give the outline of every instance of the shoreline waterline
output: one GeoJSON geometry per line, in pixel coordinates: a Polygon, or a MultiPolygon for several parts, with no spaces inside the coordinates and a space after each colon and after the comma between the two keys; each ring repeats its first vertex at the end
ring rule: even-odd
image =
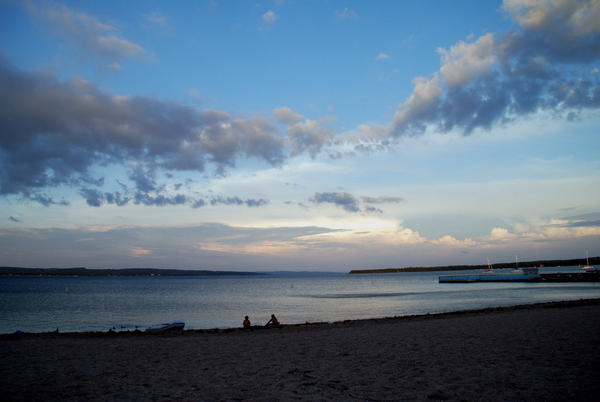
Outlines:
{"type": "Polygon", "coordinates": [[[227,334],[237,332],[249,333],[255,331],[278,331],[288,329],[310,330],[315,328],[353,326],[368,323],[378,323],[398,321],[406,321],[426,319],[439,319],[472,315],[480,315],[525,310],[540,309],[565,308],[584,306],[593,306],[600,305],[600,298],[571,300],[501,306],[443,312],[396,316],[349,319],[327,322],[283,323],[278,328],[268,328],[261,326],[253,326],[250,330],[242,327],[199,329],[185,329],[179,332],[158,335],[141,330],[105,331],[31,332],[4,333],[0,334],[0,340],[46,337],[102,337],[107,336],[111,337],[122,336],[173,336],[203,334],[227,334]]]}

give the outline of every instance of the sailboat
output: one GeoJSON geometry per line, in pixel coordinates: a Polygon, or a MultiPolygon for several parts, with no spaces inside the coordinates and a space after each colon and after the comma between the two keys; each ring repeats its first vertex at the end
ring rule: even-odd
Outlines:
{"type": "Polygon", "coordinates": [[[517,268],[509,272],[502,271],[500,272],[495,272],[488,258],[488,268],[479,274],[459,275],[453,275],[439,276],[438,281],[440,283],[460,283],[483,282],[516,282],[539,281],[540,275],[537,267],[527,268],[518,268],[518,257],[516,257],[516,266],[517,268]]]}
{"type": "Polygon", "coordinates": [[[594,266],[589,264],[589,252],[590,251],[586,250],[586,265],[581,265],[578,267],[582,270],[586,270],[587,271],[591,270],[595,270],[595,268],[594,266]]]}

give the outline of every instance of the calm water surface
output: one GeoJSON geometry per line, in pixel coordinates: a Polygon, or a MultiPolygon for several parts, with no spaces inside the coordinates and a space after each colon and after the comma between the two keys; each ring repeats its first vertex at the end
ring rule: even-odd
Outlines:
{"type": "MultiPolygon", "coordinates": [[[[274,312],[282,323],[327,322],[349,319],[407,315],[552,301],[600,298],[600,283],[496,283],[438,284],[438,276],[458,272],[428,272],[422,273],[355,275],[331,273],[315,273],[273,274],[253,276],[194,277],[0,277],[0,333],[10,333],[16,331],[41,332],[54,330],[69,331],[107,330],[114,327],[118,330],[142,329],[153,324],[178,320],[186,322],[187,329],[240,327],[244,315],[249,315],[254,324],[264,324],[274,312]]],[[[577,271],[577,267],[544,268],[543,273],[577,271]]],[[[474,273],[479,271],[463,271],[459,274],[474,273]]]]}

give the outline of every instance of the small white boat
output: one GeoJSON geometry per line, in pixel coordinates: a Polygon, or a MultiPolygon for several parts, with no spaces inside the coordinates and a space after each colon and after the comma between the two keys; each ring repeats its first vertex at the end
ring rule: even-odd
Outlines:
{"type": "Polygon", "coordinates": [[[146,332],[153,333],[162,333],[178,331],[183,331],[185,323],[180,321],[176,321],[168,323],[158,324],[151,326],[146,329],[146,332]]]}
{"type": "Polygon", "coordinates": [[[580,265],[579,268],[586,271],[595,270],[595,268],[594,266],[589,264],[589,252],[590,251],[586,250],[586,265],[580,265]]]}

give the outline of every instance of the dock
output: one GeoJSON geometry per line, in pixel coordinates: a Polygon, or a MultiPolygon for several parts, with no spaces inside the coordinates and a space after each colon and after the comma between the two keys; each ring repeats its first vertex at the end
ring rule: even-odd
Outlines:
{"type": "Polygon", "coordinates": [[[600,282],[600,273],[599,269],[594,271],[585,272],[569,273],[557,273],[541,274],[540,282],[600,282]]]}
{"type": "Polygon", "coordinates": [[[462,283],[485,282],[558,282],[600,282],[600,270],[593,271],[569,273],[528,274],[510,274],[488,275],[484,274],[462,275],[439,276],[439,283],[462,283]]]}

